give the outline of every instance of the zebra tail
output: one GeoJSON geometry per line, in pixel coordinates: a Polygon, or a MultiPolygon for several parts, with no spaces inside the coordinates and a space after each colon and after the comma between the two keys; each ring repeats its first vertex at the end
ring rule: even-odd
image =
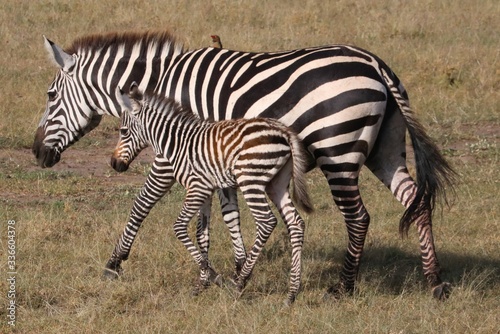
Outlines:
{"type": "Polygon", "coordinates": [[[293,196],[300,209],[307,213],[311,213],[314,209],[307,190],[307,184],[305,175],[308,167],[306,156],[306,152],[301,141],[299,139],[296,134],[290,133],[289,141],[291,149],[293,169],[292,171],[293,181],[293,196]]]}
{"type": "Polygon", "coordinates": [[[390,90],[402,114],[410,136],[415,156],[417,192],[415,197],[404,213],[400,221],[399,230],[401,236],[407,236],[412,222],[422,215],[428,213],[432,216],[437,197],[440,197],[446,205],[449,205],[445,187],[454,192],[454,185],[457,174],[441,154],[437,146],[426,133],[423,127],[414,116],[414,114],[402,92],[396,86],[395,81],[391,78],[396,76],[391,72],[391,77],[384,68],[381,68],[384,79],[390,90]]]}

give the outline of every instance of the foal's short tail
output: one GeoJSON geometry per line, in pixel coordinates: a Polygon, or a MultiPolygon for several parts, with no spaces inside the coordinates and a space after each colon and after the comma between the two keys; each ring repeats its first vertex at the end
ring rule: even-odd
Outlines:
{"type": "Polygon", "coordinates": [[[307,154],[300,139],[293,132],[289,132],[289,143],[291,148],[293,168],[292,172],[293,180],[293,196],[299,208],[308,213],[313,212],[313,206],[307,191],[307,184],[305,176],[307,169],[307,154]]]}
{"type": "Polygon", "coordinates": [[[309,165],[308,154],[305,149],[304,145],[295,132],[276,119],[267,119],[267,122],[280,129],[281,133],[286,134],[286,139],[290,147],[292,163],[292,171],[293,187],[292,191],[294,199],[299,208],[308,214],[313,211],[313,206],[307,191],[307,183],[305,177],[309,165]]]}

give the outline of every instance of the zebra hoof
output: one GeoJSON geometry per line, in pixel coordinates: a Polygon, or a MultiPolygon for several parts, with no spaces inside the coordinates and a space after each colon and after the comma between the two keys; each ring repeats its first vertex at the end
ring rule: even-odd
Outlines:
{"type": "Polygon", "coordinates": [[[120,272],[107,268],[105,268],[102,275],[102,279],[105,280],[115,280],[119,278],[120,276],[120,272]]]}
{"type": "Polygon", "coordinates": [[[240,298],[243,292],[243,286],[239,283],[237,279],[235,280],[236,279],[224,280],[223,278],[222,283],[220,286],[226,289],[231,294],[233,298],[238,299],[240,298]]]}
{"type": "Polygon", "coordinates": [[[120,264],[122,262],[119,260],[112,260],[110,259],[107,263],[103,272],[102,278],[106,280],[115,280],[119,278],[123,271],[120,264]]]}
{"type": "Polygon", "coordinates": [[[432,288],[433,297],[441,301],[444,301],[448,299],[450,294],[451,294],[451,284],[447,282],[442,282],[442,283],[432,288]]]}
{"type": "Polygon", "coordinates": [[[324,294],[322,299],[325,301],[336,301],[342,299],[344,296],[353,294],[353,289],[346,289],[343,283],[338,283],[328,288],[328,289],[325,294],[324,294]]]}
{"type": "Polygon", "coordinates": [[[287,308],[291,307],[294,304],[295,300],[295,296],[288,296],[284,301],[284,307],[287,308]]]}
{"type": "Polygon", "coordinates": [[[221,287],[224,285],[224,281],[223,277],[216,272],[212,267],[208,267],[207,269],[208,273],[208,280],[212,283],[213,283],[219,287],[221,287]]]}
{"type": "Polygon", "coordinates": [[[196,297],[197,296],[198,296],[204,291],[209,288],[210,284],[210,282],[208,281],[200,281],[199,283],[195,285],[192,292],[192,296],[196,297]]]}

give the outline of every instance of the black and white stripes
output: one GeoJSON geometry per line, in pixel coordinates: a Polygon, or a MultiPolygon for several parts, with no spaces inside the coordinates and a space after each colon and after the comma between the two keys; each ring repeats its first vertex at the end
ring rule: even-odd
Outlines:
{"type": "MultiPolygon", "coordinates": [[[[123,170],[148,143],[153,147],[157,158],[166,158],[173,165],[173,176],[188,190],[181,212],[174,225],[175,236],[184,244],[203,272],[210,268],[209,260],[192,242],[187,231],[188,222],[212,195],[215,189],[239,187],[256,222],[257,228],[256,239],[236,279],[237,288],[241,291],[250,275],[261,250],[277,223],[266,198],[266,193],[276,206],[289,230],[292,247],[292,261],[290,287],[287,303],[293,303],[300,287],[301,265],[301,251],[304,235],[304,222],[295,209],[288,191],[289,184],[293,176],[293,188],[296,202],[309,213],[313,209],[306,191],[304,175],[307,166],[305,153],[299,140],[293,132],[275,120],[269,119],[243,119],[222,121],[214,123],[201,120],[188,109],[183,108],[173,100],[157,96],[143,96],[134,83],[131,90],[131,101],[125,94],[123,103],[126,108],[121,117],[120,138],[112,158],[112,164],[115,169],[123,170]]],[[[149,195],[146,186],[137,199],[135,203],[156,199],[155,193],[149,195]]],[[[211,268],[207,278],[215,280],[219,279],[211,268]]],[[[135,220],[139,217],[133,208],[130,217],[135,220]]],[[[119,249],[112,258],[120,258],[119,249]]]]}
{"type": "MultiPolygon", "coordinates": [[[[46,111],[36,134],[33,150],[41,166],[50,167],[59,161],[61,152],[96,125],[101,114],[119,115],[120,111],[116,87],[129,87],[133,81],[138,82],[140,89],[176,99],[203,119],[218,120],[259,117],[273,118],[292,128],[299,136],[326,178],[334,200],[345,218],[349,239],[340,282],[329,290],[334,295],[353,290],[370,218],[363,204],[358,186],[358,175],[365,164],[407,209],[400,224],[402,232],[407,231],[411,223],[417,222],[424,273],[440,299],[446,296],[445,284],[441,282],[432,233],[431,217],[436,198],[451,183],[453,172],[415,118],[409,107],[407,94],[398,78],[382,60],[367,51],[352,46],[335,45],[269,53],[252,53],[210,48],[186,51],[167,33],[126,33],[119,34],[95,35],[77,39],[66,52],[52,43],[47,42],[47,48],[60,69],[51,87],[46,111]],[[417,184],[406,169],[405,134],[408,129],[417,159],[417,184]]],[[[227,190],[220,201],[232,209],[223,208],[225,222],[235,227],[238,217],[235,191],[227,190]]],[[[204,207],[201,221],[209,222],[204,207]]],[[[148,213],[151,206],[146,205],[140,209],[148,213]]],[[[123,245],[125,259],[130,249],[123,245]]],[[[236,257],[236,267],[244,259],[236,257]]]]}

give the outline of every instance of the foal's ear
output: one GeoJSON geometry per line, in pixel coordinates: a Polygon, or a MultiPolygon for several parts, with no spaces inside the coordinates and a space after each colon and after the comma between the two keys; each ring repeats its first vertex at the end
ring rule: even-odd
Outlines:
{"type": "Polygon", "coordinates": [[[143,94],[140,92],[138,84],[135,81],[131,83],[129,94],[132,99],[140,101],[143,97],[143,94]]]}
{"type": "Polygon", "coordinates": [[[126,93],[122,91],[120,87],[117,87],[116,94],[117,99],[122,109],[122,112],[129,110],[132,110],[133,108],[131,101],[129,97],[126,93]]]}

